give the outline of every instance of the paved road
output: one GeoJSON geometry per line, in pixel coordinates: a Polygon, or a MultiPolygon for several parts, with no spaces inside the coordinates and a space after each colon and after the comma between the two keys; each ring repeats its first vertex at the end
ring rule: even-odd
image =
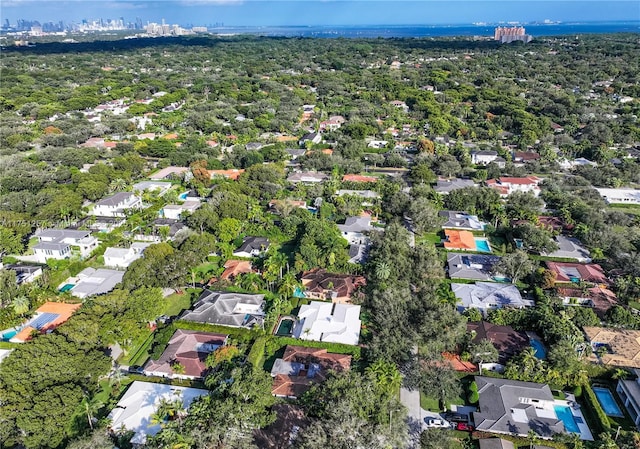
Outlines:
{"type": "Polygon", "coordinates": [[[418,390],[411,391],[403,387],[400,389],[400,398],[401,402],[407,409],[407,420],[409,428],[409,433],[410,439],[408,449],[417,448],[419,445],[419,438],[423,428],[422,410],[420,406],[420,394],[418,390]]]}

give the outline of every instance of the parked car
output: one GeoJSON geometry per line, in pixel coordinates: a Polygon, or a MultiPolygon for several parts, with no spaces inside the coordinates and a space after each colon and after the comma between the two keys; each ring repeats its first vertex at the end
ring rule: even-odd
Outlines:
{"type": "Polygon", "coordinates": [[[443,419],[428,417],[425,420],[426,426],[432,428],[448,428],[452,425],[450,423],[443,419]]]}
{"type": "Polygon", "coordinates": [[[459,431],[467,431],[472,432],[474,429],[475,428],[471,425],[467,423],[462,422],[458,422],[456,425],[455,429],[459,431]]]}
{"type": "Polygon", "coordinates": [[[450,421],[451,422],[460,422],[467,423],[469,420],[468,415],[452,412],[446,412],[444,416],[446,420],[450,421]]]}

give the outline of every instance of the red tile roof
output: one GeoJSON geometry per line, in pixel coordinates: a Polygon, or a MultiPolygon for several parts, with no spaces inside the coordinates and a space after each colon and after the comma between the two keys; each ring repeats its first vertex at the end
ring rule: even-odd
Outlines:
{"type": "Polygon", "coordinates": [[[307,366],[312,363],[320,365],[320,370],[312,377],[308,377],[308,369],[302,370],[296,375],[275,374],[274,381],[272,387],[272,394],[277,396],[286,397],[299,397],[305,392],[314,384],[324,381],[329,370],[339,371],[345,371],[350,369],[352,357],[349,355],[328,353],[326,349],[295,346],[286,346],[285,352],[282,358],[285,362],[298,363],[307,366]]]}
{"type": "Polygon", "coordinates": [[[583,264],[577,263],[555,262],[547,261],[546,264],[549,270],[554,271],[557,275],[556,281],[561,282],[573,282],[576,278],[587,282],[607,284],[607,286],[609,282],[604,273],[603,269],[597,264],[583,264]]]}
{"type": "Polygon", "coordinates": [[[476,250],[477,246],[473,234],[469,231],[461,230],[445,229],[446,240],[444,243],[444,247],[447,249],[476,250]]]}
{"type": "Polygon", "coordinates": [[[242,260],[228,260],[224,265],[225,270],[220,277],[223,280],[228,280],[236,277],[241,274],[244,274],[253,272],[252,265],[250,261],[242,260]]]}
{"type": "Polygon", "coordinates": [[[319,294],[328,294],[335,291],[336,298],[342,298],[349,300],[351,296],[358,287],[366,285],[366,279],[362,276],[330,273],[323,269],[317,268],[316,269],[304,272],[301,278],[302,283],[307,292],[319,294]]]}
{"type": "Polygon", "coordinates": [[[356,182],[369,183],[373,183],[377,182],[378,178],[371,176],[367,176],[356,174],[345,174],[342,179],[343,182],[356,182]]]}

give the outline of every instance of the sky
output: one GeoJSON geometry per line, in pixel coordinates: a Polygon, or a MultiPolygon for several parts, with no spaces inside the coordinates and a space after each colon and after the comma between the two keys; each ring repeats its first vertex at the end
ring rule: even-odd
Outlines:
{"type": "Polygon", "coordinates": [[[43,22],[52,21],[79,22],[83,19],[106,19],[123,17],[126,22],[134,22],[138,16],[144,23],[165,21],[171,24],[208,25],[221,22],[226,26],[359,25],[419,25],[468,24],[476,22],[530,22],[547,20],[569,22],[640,20],[640,0],[542,0],[534,1],[522,0],[500,1],[472,0],[415,0],[411,1],[369,0],[299,0],[280,1],[262,0],[66,0],[0,0],[0,17],[3,23],[6,18],[13,24],[19,18],[43,22]]]}

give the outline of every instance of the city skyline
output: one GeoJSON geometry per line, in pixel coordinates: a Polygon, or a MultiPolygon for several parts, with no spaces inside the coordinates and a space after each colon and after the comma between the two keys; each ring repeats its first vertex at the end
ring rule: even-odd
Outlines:
{"type": "Polygon", "coordinates": [[[363,25],[420,25],[469,24],[475,22],[541,22],[545,20],[566,22],[633,21],[640,20],[640,8],[634,0],[602,1],[529,1],[523,0],[507,1],[440,1],[422,0],[393,2],[385,0],[299,0],[281,1],[259,0],[199,0],[165,1],[138,0],[107,2],[55,1],[9,0],[4,2],[0,10],[3,18],[15,23],[19,19],[35,20],[42,22],[59,21],[80,23],[84,19],[90,20],[124,18],[125,22],[161,22],[163,18],[168,23],[203,25],[223,22],[226,26],[266,26],[323,25],[332,26],[363,25]]]}

